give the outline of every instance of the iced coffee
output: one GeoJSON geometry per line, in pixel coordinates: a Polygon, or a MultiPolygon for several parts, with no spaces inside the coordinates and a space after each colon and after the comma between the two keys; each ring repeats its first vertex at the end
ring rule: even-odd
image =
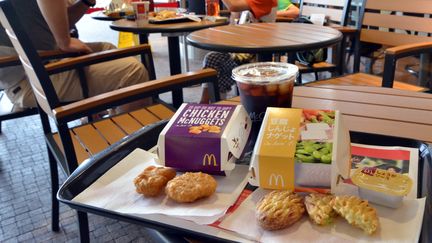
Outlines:
{"type": "Polygon", "coordinates": [[[240,94],[242,104],[248,113],[252,121],[252,129],[250,137],[250,140],[252,148],[258,134],[267,107],[283,107],[287,108],[291,107],[294,82],[298,74],[298,67],[292,64],[272,62],[262,62],[243,65],[236,68],[232,71],[232,75],[237,84],[240,94]]]}

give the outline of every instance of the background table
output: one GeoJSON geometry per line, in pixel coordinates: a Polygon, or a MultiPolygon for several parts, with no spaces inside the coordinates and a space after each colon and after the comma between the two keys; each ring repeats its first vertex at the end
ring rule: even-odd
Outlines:
{"type": "MultiPolygon", "coordinates": [[[[194,22],[196,21],[189,22],[154,24],[140,24],[136,21],[121,19],[111,23],[110,27],[114,30],[125,32],[131,32],[139,35],[139,40],[141,44],[148,43],[148,34],[157,33],[168,34],[168,47],[170,70],[170,74],[173,75],[181,73],[181,66],[179,42],[179,36],[184,35],[186,33],[210,27],[218,26],[227,24],[227,22],[215,22],[204,20],[200,22],[194,22]]],[[[180,97],[179,100],[182,100],[182,90],[173,92],[173,96],[180,97]]],[[[175,103],[173,107],[178,107],[182,104],[175,103]]]]}
{"type": "Polygon", "coordinates": [[[181,73],[180,59],[179,40],[179,36],[184,34],[190,32],[211,27],[223,25],[228,24],[225,22],[215,22],[204,20],[200,22],[185,22],[177,23],[155,24],[137,24],[139,22],[123,19],[112,22],[110,28],[114,30],[125,32],[131,32],[139,35],[140,39],[140,43],[148,43],[147,35],[153,33],[157,33],[168,34],[168,44],[170,60],[170,69],[171,75],[181,73]]]}
{"type": "Polygon", "coordinates": [[[223,52],[253,53],[266,56],[260,60],[267,60],[271,54],[285,52],[290,53],[327,47],[338,43],[342,38],[342,32],[329,27],[298,23],[283,23],[258,23],[238,25],[231,25],[205,29],[193,32],[187,36],[188,43],[196,47],[208,50],[223,52]]]}

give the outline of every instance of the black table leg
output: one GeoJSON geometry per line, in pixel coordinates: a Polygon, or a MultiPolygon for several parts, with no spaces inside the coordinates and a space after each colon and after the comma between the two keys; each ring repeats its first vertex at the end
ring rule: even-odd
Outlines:
{"type": "MultiPolygon", "coordinates": [[[[152,60],[147,60],[145,59],[149,57],[146,55],[142,54],[141,56],[140,54],[141,61],[143,64],[147,63],[150,65],[146,68],[148,68],[149,78],[151,80],[155,80],[156,78],[156,74],[152,60]]],[[[149,44],[148,38],[148,34],[139,34],[139,43],[142,44],[149,44]]]]}
{"type": "MultiPolygon", "coordinates": [[[[168,36],[169,59],[170,67],[170,71],[171,75],[180,74],[181,72],[180,50],[179,43],[179,37],[177,36],[168,36]]],[[[173,107],[178,108],[183,102],[183,94],[182,89],[177,89],[179,90],[173,90],[172,93],[173,107]]]]}
{"type": "Polygon", "coordinates": [[[272,61],[272,53],[261,53],[257,55],[257,58],[259,62],[267,62],[272,61]]]}
{"type": "Polygon", "coordinates": [[[148,34],[139,34],[139,43],[142,44],[147,44],[149,43],[148,38],[148,34]]]}

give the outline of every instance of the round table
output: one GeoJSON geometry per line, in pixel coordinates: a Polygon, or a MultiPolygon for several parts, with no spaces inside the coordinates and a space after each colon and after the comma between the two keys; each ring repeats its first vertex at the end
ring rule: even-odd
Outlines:
{"type": "MultiPolygon", "coordinates": [[[[202,20],[201,22],[192,21],[188,22],[166,23],[161,24],[145,23],[140,23],[137,21],[123,19],[112,22],[110,25],[111,29],[124,32],[131,32],[139,35],[140,43],[148,43],[148,34],[155,33],[160,33],[165,34],[168,38],[168,47],[170,70],[170,74],[173,75],[181,73],[181,66],[179,42],[179,36],[183,36],[187,33],[198,30],[218,26],[225,25],[229,22],[214,22],[206,20],[202,20]]],[[[173,96],[181,97],[182,95],[181,91],[177,92],[173,92],[173,96]]],[[[172,104],[177,108],[181,104],[172,104]]]]}
{"type": "Polygon", "coordinates": [[[231,25],[212,28],[193,32],[187,36],[188,43],[196,47],[208,50],[223,52],[254,53],[267,57],[271,54],[285,52],[290,53],[327,47],[336,44],[342,40],[342,33],[334,28],[310,24],[294,23],[257,23],[238,25],[231,25]]]}
{"type": "Polygon", "coordinates": [[[169,53],[170,61],[170,67],[171,75],[181,73],[180,59],[179,40],[179,36],[183,35],[186,33],[194,31],[211,27],[219,26],[228,24],[225,22],[215,22],[204,20],[200,22],[182,22],[176,23],[154,24],[150,23],[146,24],[140,24],[136,21],[132,21],[124,19],[120,19],[111,23],[110,27],[114,30],[125,32],[131,32],[139,35],[140,39],[140,43],[148,43],[147,35],[151,33],[160,33],[167,34],[168,40],[169,53]]]}

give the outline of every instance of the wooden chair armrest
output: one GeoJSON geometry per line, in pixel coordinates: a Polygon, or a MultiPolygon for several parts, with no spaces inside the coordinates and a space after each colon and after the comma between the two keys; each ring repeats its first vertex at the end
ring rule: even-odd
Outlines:
{"type": "Polygon", "coordinates": [[[58,119],[68,119],[72,120],[100,111],[120,105],[129,103],[136,100],[166,92],[176,89],[201,83],[210,82],[214,84],[217,83],[217,72],[213,69],[208,68],[202,70],[171,76],[157,80],[150,81],[130,86],[95,96],[75,102],[59,107],[53,110],[53,115],[58,119]]]}
{"type": "MultiPolygon", "coordinates": [[[[57,50],[50,50],[46,51],[38,51],[38,53],[42,60],[58,59],[59,58],[74,57],[80,55],[79,53],[63,52],[65,51],[57,50]]],[[[5,67],[12,66],[21,65],[21,63],[18,56],[16,55],[13,55],[9,56],[4,56],[0,57],[0,67],[5,67]]]]}
{"type": "Polygon", "coordinates": [[[294,18],[288,17],[280,17],[280,16],[276,18],[276,22],[291,22],[295,19],[294,18]]]}
{"type": "Polygon", "coordinates": [[[47,64],[45,67],[49,74],[53,74],[62,72],[90,65],[108,61],[120,58],[142,54],[142,53],[151,51],[149,44],[143,44],[133,47],[125,48],[108,50],[95,53],[92,53],[72,58],[70,58],[47,64]]]}
{"type": "Polygon", "coordinates": [[[392,87],[393,85],[395,73],[397,59],[405,57],[432,51],[432,42],[422,42],[424,43],[419,43],[403,45],[385,49],[385,53],[384,60],[383,83],[383,87],[392,87]]]}
{"type": "Polygon", "coordinates": [[[396,57],[396,58],[400,58],[404,57],[418,54],[429,51],[432,51],[432,42],[423,42],[421,43],[409,44],[388,48],[385,50],[385,54],[388,55],[392,55],[396,57]]]}
{"type": "Polygon", "coordinates": [[[356,28],[348,26],[334,25],[335,26],[330,25],[329,27],[331,27],[342,32],[342,34],[346,35],[350,35],[355,34],[358,30],[356,28]]]}

